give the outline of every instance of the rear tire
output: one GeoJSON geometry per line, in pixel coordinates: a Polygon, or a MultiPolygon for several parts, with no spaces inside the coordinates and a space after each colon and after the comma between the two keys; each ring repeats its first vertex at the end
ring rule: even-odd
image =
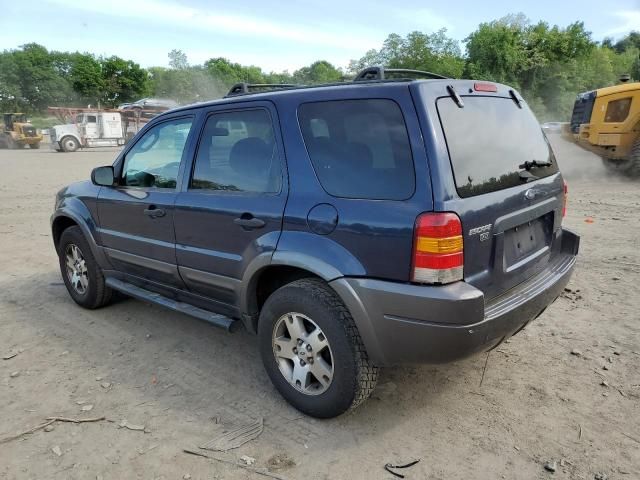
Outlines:
{"type": "Polygon", "coordinates": [[[306,278],[288,284],[280,288],[267,299],[260,314],[258,333],[262,359],[266,370],[275,387],[290,404],[305,414],[320,418],[332,418],[355,408],[368,398],[375,386],[379,369],[370,362],[356,326],[348,310],[329,286],[319,279],[306,278]]]}
{"type": "Polygon", "coordinates": [[[106,286],[104,276],[92,253],[90,246],[80,228],[74,225],[63,231],[57,248],[61,273],[66,287],[73,300],[79,305],[88,309],[95,309],[106,305],[110,302],[112,295],[112,290],[106,286]]]}
{"type": "Polygon", "coordinates": [[[60,143],[61,147],[64,152],[75,152],[79,147],[79,143],[74,137],[68,136],[61,138],[60,143]]]}
{"type": "Polygon", "coordinates": [[[29,147],[32,149],[39,149],[40,147],[40,143],[35,143],[33,144],[29,144],[29,147]]]}
{"type": "Polygon", "coordinates": [[[603,162],[608,170],[633,178],[637,178],[640,177],[640,138],[638,138],[632,146],[628,159],[622,160],[612,160],[602,157],[603,162]]]}

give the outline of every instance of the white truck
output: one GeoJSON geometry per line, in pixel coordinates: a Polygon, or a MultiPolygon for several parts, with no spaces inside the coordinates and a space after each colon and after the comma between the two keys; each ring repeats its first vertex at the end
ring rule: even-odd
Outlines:
{"type": "Polygon", "coordinates": [[[117,112],[103,111],[85,111],[76,115],[74,123],[53,126],[50,130],[52,148],[58,151],[74,152],[79,148],[86,148],[124,145],[128,134],[125,129],[121,113],[117,112]]]}

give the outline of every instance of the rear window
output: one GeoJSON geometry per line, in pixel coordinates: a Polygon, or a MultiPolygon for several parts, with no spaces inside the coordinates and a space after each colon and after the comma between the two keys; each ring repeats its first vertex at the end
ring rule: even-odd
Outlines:
{"type": "Polygon", "coordinates": [[[364,99],[307,103],[300,106],[298,114],[300,126],[309,155],[320,182],[325,190],[332,196],[348,198],[402,200],[412,197],[415,187],[415,176],[408,134],[400,107],[393,100],[379,99],[364,99]]]}
{"type": "Polygon", "coordinates": [[[536,118],[526,105],[520,109],[511,98],[473,96],[464,96],[464,108],[459,108],[451,98],[441,98],[436,102],[446,140],[458,194],[462,197],[470,197],[520,185],[527,181],[526,177],[529,172],[531,178],[540,178],[552,175],[558,171],[556,160],[536,118]],[[523,164],[534,161],[541,163],[551,162],[550,166],[544,167],[534,166],[526,173],[523,164]]]}

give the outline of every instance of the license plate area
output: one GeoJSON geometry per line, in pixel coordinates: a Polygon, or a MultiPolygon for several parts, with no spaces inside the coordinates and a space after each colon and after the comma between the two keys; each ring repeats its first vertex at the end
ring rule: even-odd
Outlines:
{"type": "Polygon", "coordinates": [[[551,238],[553,222],[553,212],[549,212],[548,214],[517,226],[504,232],[504,263],[505,271],[509,272],[533,261],[549,249],[551,242],[551,238]]]}

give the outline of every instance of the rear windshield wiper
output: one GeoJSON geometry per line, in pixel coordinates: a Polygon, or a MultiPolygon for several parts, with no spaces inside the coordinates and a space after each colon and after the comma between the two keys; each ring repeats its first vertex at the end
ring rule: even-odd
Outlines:
{"type": "Polygon", "coordinates": [[[520,179],[524,181],[525,183],[531,181],[537,180],[541,177],[534,175],[527,170],[520,170],[518,173],[520,179]]]}
{"type": "Polygon", "coordinates": [[[522,164],[518,166],[520,169],[524,169],[528,171],[535,167],[547,167],[552,165],[552,161],[547,161],[545,162],[536,160],[532,160],[530,161],[526,161],[522,164]]]}

